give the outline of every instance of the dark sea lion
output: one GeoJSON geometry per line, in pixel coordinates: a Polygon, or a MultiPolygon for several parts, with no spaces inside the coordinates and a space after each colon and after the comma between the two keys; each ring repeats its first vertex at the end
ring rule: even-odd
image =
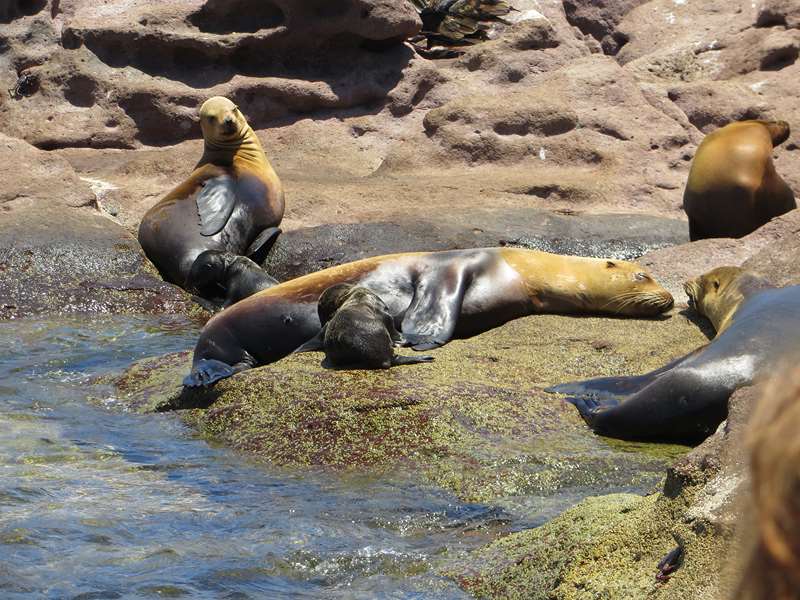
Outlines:
{"type": "Polygon", "coordinates": [[[793,192],[776,171],[772,159],[773,148],[786,140],[790,134],[789,125],[784,121],[761,121],[754,120],[731,123],[706,136],[698,148],[692,163],[683,199],[683,207],[689,219],[690,236],[691,240],[715,237],[742,237],[759,228],[773,218],[796,208],[793,192]]]}
{"type": "Polygon", "coordinates": [[[566,394],[592,429],[601,435],[626,439],[694,441],[707,437],[727,417],[727,400],[738,387],[752,384],[771,374],[777,365],[800,350],[800,286],[775,288],[759,277],[738,267],[720,267],[686,283],[685,288],[694,308],[711,321],[717,332],[715,339],[708,344],[648,374],[630,377],[608,377],[554,386],[546,391],[566,394]]]}
{"type": "Polygon", "coordinates": [[[295,352],[325,350],[327,364],[338,367],[357,366],[374,369],[386,369],[392,366],[414,364],[433,361],[431,356],[405,356],[395,355],[393,348],[407,343],[404,337],[397,329],[394,318],[390,313],[388,307],[378,295],[366,288],[347,283],[340,283],[327,288],[322,294],[318,302],[318,315],[323,328],[316,336],[298,348],[295,352]]]}
{"type": "Polygon", "coordinates": [[[365,287],[378,295],[386,304],[391,314],[398,315],[403,336],[418,350],[441,346],[454,337],[469,337],[519,317],[536,313],[586,313],[643,316],[656,315],[672,307],[673,299],[641,266],[630,262],[556,255],[537,251],[513,248],[480,249],[396,254],[370,258],[330,268],[289,281],[249,297],[212,318],[203,329],[195,349],[192,372],[183,382],[189,386],[206,385],[245,369],[274,362],[288,355],[319,332],[321,325],[317,310],[317,301],[324,290],[337,283],[349,283],[365,287]]]}
{"type": "Polygon", "coordinates": [[[226,98],[214,97],[205,102],[200,109],[200,118],[205,144],[204,154],[189,178],[174,189],[145,214],[139,228],[138,239],[147,256],[155,265],[165,280],[187,289],[192,264],[203,251],[212,250],[248,256],[260,264],[280,231],[277,227],[284,214],[284,197],[281,184],[265,155],[259,140],[235,104],[226,98]]]}
{"type": "Polygon", "coordinates": [[[273,287],[279,283],[257,264],[248,258],[231,253],[209,250],[200,254],[193,263],[187,281],[187,288],[203,298],[216,301],[224,308],[260,291],[273,287]]]}

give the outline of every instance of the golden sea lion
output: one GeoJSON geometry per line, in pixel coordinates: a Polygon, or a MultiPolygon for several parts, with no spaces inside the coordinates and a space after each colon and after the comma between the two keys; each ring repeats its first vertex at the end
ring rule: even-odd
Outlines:
{"type": "Polygon", "coordinates": [[[631,262],[566,256],[515,248],[490,248],[436,252],[403,253],[370,258],[330,268],[289,281],[249,297],[212,318],[203,329],[195,349],[191,374],[183,382],[189,386],[206,385],[242,370],[276,361],[288,355],[319,332],[321,325],[317,310],[317,301],[324,290],[337,283],[349,283],[362,286],[377,294],[400,323],[400,331],[414,349],[421,350],[441,346],[454,337],[469,337],[519,317],[536,313],[586,313],[642,316],[658,314],[672,307],[673,299],[641,266],[631,262]]]}
{"type": "Polygon", "coordinates": [[[592,429],[599,434],[615,438],[632,439],[694,441],[707,437],[726,418],[728,397],[739,387],[752,384],[771,374],[779,364],[800,351],[800,286],[775,288],[759,277],[738,267],[720,267],[686,283],[685,288],[693,307],[712,322],[717,334],[712,342],[648,374],[629,377],[607,377],[550,387],[547,391],[566,394],[592,429]]]}
{"type": "Polygon", "coordinates": [[[347,366],[386,369],[392,366],[414,364],[433,361],[431,356],[403,356],[394,354],[393,347],[407,344],[405,338],[397,329],[396,323],[387,306],[379,296],[367,288],[347,283],[339,283],[325,289],[318,302],[318,315],[322,328],[316,336],[298,348],[295,352],[325,350],[326,361],[330,366],[343,367],[347,366]]]}
{"type": "Polygon", "coordinates": [[[683,207],[689,219],[690,239],[695,240],[714,237],[742,237],[759,228],[773,218],[796,208],[793,192],[777,173],[772,160],[772,148],[782,143],[789,137],[789,125],[784,121],[764,121],[752,120],[729,124],[707,135],[698,148],[692,163],[683,199],[683,207]]]}
{"type": "Polygon", "coordinates": [[[800,466],[800,444],[797,439],[800,428],[800,368],[794,365],[785,369],[766,386],[747,425],[746,444],[750,452],[750,498],[746,505],[748,509],[739,525],[744,528],[738,536],[744,543],[744,552],[734,564],[741,575],[739,583],[730,600],[796,600],[800,591],[800,466]]]}
{"type": "Polygon", "coordinates": [[[200,109],[200,120],[205,143],[203,156],[188,179],[175,188],[145,214],[139,228],[138,239],[147,256],[155,265],[165,280],[187,289],[195,287],[190,279],[191,267],[198,255],[207,250],[226,252],[249,257],[260,263],[281,230],[277,228],[284,214],[284,197],[281,183],[266,157],[257,137],[236,105],[224,97],[213,97],[205,102],[200,109]]]}

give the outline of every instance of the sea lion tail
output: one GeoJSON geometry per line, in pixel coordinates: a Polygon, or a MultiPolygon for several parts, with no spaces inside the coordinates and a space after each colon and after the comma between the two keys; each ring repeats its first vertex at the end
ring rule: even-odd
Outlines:
{"type": "Polygon", "coordinates": [[[396,355],[392,358],[391,365],[394,366],[416,364],[428,362],[432,362],[434,359],[434,357],[426,355],[416,356],[408,356],[396,355]]]}
{"type": "Polygon", "coordinates": [[[203,387],[208,386],[219,380],[232,376],[236,371],[231,365],[215,359],[202,359],[193,364],[191,373],[183,379],[183,385],[187,387],[203,387]]]}

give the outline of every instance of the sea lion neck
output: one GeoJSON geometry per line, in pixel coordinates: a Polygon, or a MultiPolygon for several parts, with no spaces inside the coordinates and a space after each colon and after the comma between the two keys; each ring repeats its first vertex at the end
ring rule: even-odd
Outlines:
{"type": "Polygon", "coordinates": [[[197,167],[207,164],[227,165],[242,164],[258,169],[269,165],[263,149],[257,136],[249,125],[245,125],[240,131],[238,138],[230,141],[219,141],[205,140],[203,155],[197,167]]]}

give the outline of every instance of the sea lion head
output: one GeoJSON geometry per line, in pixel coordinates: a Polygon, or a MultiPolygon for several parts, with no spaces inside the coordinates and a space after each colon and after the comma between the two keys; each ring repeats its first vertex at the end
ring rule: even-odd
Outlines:
{"type": "Polygon", "coordinates": [[[349,283],[337,283],[325,289],[318,299],[318,313],[321,324],[325,325],[342,305],[353,291],[357,287],[349,283]]]}
{"type": "Polygon", "coordinates": [[[242,140],[248,127],[247,121],[235,103],[224,97],[216,96],[207,100],[200,108],[200,122],[205,142],[214,145],[224,145],[238,142],[242,140]]]}
{"type": "Polygon", "coordinates": [[[731,318],[743,300],[752,292],[769,287],[768,283],[760,277],[740,267],[730,266],[721,266],[684,283],[684,289],[689,299],[689,305],[700,314],[710,319],[719,333],[729,325],[731,318]]]}
{"type": "Polygon", "coordinates": [[[775,121],[757,121],[768,129],[771,138],[773,147],[775,147],[781,144],[787,140],[790,134],[790,126],[786,121],[780,120],[775,121]]]}
{"type": "Polygon", "coordinates": [[[640,265],[632,262],[617,260],[606,260],[598,279],[590,286],[594,290],[601,290],[600,294],[591,294],[598,297],[593,298],[592,304],[597,305],[602,311],[614,314],[634,316],[653,316],[664,312],[672,308],[674,301],[672,295],[657,282],[653,276],[640,265]]]}
{"type": "Polygon", "coordinates": [[[208,250],[198,255],[191,267],[186,288],[203,297],[213,297],[224,292],[223,284],[228,266],[235,255],[227,252],[208,250]]]}

